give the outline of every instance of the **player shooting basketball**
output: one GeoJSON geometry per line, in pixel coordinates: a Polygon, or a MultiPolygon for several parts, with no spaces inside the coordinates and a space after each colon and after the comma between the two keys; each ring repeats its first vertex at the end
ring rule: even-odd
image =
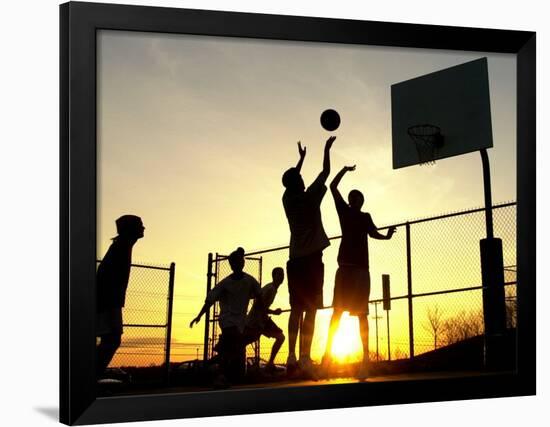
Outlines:
{"type": "Polygon", "coordinates": [[[296,166],[287,170],[283,175],[282,180],[285,191],[282,199],[291,234],[290,240],[289,259],[287,263],[287,271],[289,295],[291,310],[288,327],[289,333],[289,354],[287,362],[287,372],[291,373],[298,366],[302,372],[311,377],[316,376],[313,372],[310,352],[315,323],[316,310],[323,307],[323,288],[324,266],[322,260],[322,251],[330,245],[322,223],[320,205],[326,191],[325,183],[330,173],[330,150],[336,137],[332,136],[326,141],[324,152],[323,169],[313,183],[306,190],[300,171],[307,152],[298,141],[298,146],[300,158],[296,166]],[[295,347],[298,331],[301,337],[300,360],[296,361],[295,347]],[[300,321],[305,311],[305,318],[300,329],[300,321]]]}
{"type": "Polygon", "coordinates": [[[383,240],[391,239],[395,231],[395,227],[390,227],[386,235],[379,233],[369,213],[360,211],[365,199],[360,191],[353,189],[348,196],[347,204],[337,188],[343,176],[349,171],[354,171],[356,166],[346,166],[335,176],[330,185],[341,227],[342,237],[337,258],[339,267],[336,273],[333,302],[333,313],[330,324],[325,354],[323,358],[323,367],[327,369],[330,364],[330,353],[334,336],[337,330],[342,313],[347,310],[351,315],[358,316],[363,347],[363,361],[357,376],[361,380],[368,376],[369,361],[368,342],[368,322],[370,287],[368,237],[383,240]]]}

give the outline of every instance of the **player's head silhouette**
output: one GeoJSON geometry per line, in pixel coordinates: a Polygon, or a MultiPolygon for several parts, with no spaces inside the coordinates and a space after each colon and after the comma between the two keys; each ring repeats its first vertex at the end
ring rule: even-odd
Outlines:
{"type": "Polygon", "coordinates": [[[355,190],[351,190],[348,196],[348,202],[350,207],[355,210],[360,210],[364,202],[364,197],[362,193],[358,190],[354,189],[355,190]]]}

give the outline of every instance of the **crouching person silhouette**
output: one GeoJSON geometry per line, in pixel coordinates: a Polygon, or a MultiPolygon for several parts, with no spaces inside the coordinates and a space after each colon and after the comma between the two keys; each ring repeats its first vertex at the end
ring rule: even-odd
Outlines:
{"type": "Polygon", "coordinates": [[[278,290],[284,279],[284,268],[277,267],[272,270],[272,281],[261,288],[261,293],[253,305],[247,317],[245,333],[245,342],[247,345],[256,341],[263,335],[269,338],[274,338],[275,341],[272,347],[270,357],[265,369],[269,373],[275,373],[277,369],[274,363],[276,356],[285,340],[283,332],[275,323],[269,315],[280,315],[282,311],[280,308],[272,310],[270,308],[276,296],[278,290]]]}
{"type": "Polygon", "coordinates": [[[137,240],[143,237],[145,228],[140,217],[132,215],[124,215],[116,220],[117,234],[98,267],[96,279],[96,335],[101,340],[96,347],[96,374],[99,379],[104,373],[120,345],[123,332],[122,309],[125,304],[125,299],[130,273],[133,247],[137,240]]]}
{"type": "Polygon", "coordinates": [[[219,324],[222,332],[215,349],[219,356],[221,372],[215,379],[215,387],[224,387],[243,379],[245,371],[245,352],[244,331],[249,300],[260,296],[261,286],[256,279],[243,271],[245,263],[244,254],[244,249],[239,247],[229,255],[228,260],[233,273],[219,282],[213,289],[208,292],[205,303],[196,318],[191,321],[190,327],[194,326],[215,302],[219,302],[220,306],[219,324]]]}

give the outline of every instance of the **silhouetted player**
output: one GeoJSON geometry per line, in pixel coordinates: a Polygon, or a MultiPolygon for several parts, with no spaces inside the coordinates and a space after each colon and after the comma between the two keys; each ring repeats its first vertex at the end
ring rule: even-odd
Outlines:
{"type": "Polygon", "coordinates": [[[126,292],[129,279],[133,246],[137,240],[143,237],[145,228],[140,217],[132,215],[124,215],[116,220],[117,234],[98,267],[96,281],[96,336],[100,337],[100,344],[96,347],[97,353],[97,377],[101,376],[109,364],[120,345],[123,331],[122,312],[125,302],[126,292]]]}
{"type": "Polygon", "coordinates": [[[287,263],[287,272],[291,311],[289,322],[289,354],[287,362],[287,370],[290,374],[298,366],[305,374],[313,375],[310,353],[315,323],[316,309],[323,307],[323,286],[324,266],[322,262],[322,251],[330,245],[322,223],[320,205],[326,191],[325,183],[330,173],[330,149],[336,137],[332,136],[326,141],[324,152],[323,169],[313,183],[306,189],[300,172],[307,151],[298,141],[298,146],[300,158],[296,166],[288,170],[283,174],[282,181],[286,189],[282,199],[291,234],[290,240],[289,259],[287,263]],[[300,359],[297,364],[295,349],[298,330],[301,336],[300,359]],[[300,330],[300,322],[305,311],[305,318],[300,330]]]}
{"type": "Polygon", "coordinates": [[[228,260],[233,273],[222,280],[208,293],[204,305],[196,318],[190,323],[190,327],[199,322],[201,318],[217,300],[220,305],[219,323],[222,332],[215,349],[219,353],[221,367],[223,375],[216,379],[218,385],[225,385],[228,381],[237,382],[243,378],[245,367],[245,346],[243,333],[244,331],[249,300],[260,295],[261,287],[256,279],[243,271],[245,263],[244,254],[244,249],[239,247],[229,255],[228,260]]]}
{"type": "Polygon", "coordinates": [[[260,297],[256,300],[247,316],[245,335],[247,344],[257,341],[261,335],[275,339],[271,352],[269,360],[266,366],[266,371],[271,372],[277,371],[273,362],[285,339],[283,332],[274,322],[269,316],[271,314],[276,315],[280,315],[282,311],[280,308],[273,310],[269,308],[272,304],[274,300],[278,290],[284,279],[284,271],[281,267],[277,267],[272,270],[272,282],[262,287],[260,297]]]}
{"type": "Polygon", "coordinates": [[[331,319],[325,354],[322,361],[325,368],[330,362],[330,353],[335,332],[338,328],[339,322],[343,311],[347,311],[352,315],[358,316],[363,347],[363,362],[358,373],[358,378],[366,378],[368,374],[369,361],[368,342],[368,322],[370,287],[368,236],[378,239],[385,240],[390,239],[395,231],[395,226],[389,229],[386,236],[379,233],[369,213],[360,211],[364,201],[363,194],[357,190],[350,191],[347,204],[337,189],[340,181],[346,172],[355,170],[355,166],[343,168],[334,178],[330,185],[341,227],[342,235],[338,256],[338,269],[336,273],[333,302],[333,314],[331,319]]]}

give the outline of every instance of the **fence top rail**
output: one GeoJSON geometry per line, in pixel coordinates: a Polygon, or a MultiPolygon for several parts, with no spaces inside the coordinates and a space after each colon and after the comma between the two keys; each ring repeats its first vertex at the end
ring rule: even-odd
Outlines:
{"type": "MultiPolygon", "coordinates": [[[[430,217],[416,219],[382,227],[379,229],[385,229],[391,227],[397,227],[404,226],[408,224],[410,225],[419,223],[426,222],[448,218],[458,216],[481,212],[485,211],[484,207],[476,208],[453,212],[448,213],[430,217]]],[[[493,210],[517,205],[517,201],[512,201],[493,205],[492,208],[493,210]]]]}
{"type": "MultiPolygon", "coordinates": [[[[478,291],[485,288],[482,286],[473,286],[473,287],[450,289],[451,290],[443,290],[431,292],[415,294],[411,295],[403,295],[391,297],[389,299],[390,301],[403,300],[401,299],[424,297],[441,295],[453,293],[465,292],[478,291]]],[[[374,299],[369,301],[370,304],[378,304],[383,302],[383,299],[374,299]]],[[[515,280],[510,282],[505,282],[503,286],[510,286],[518,284],[515,280]]],[[[318,310],[323,310],[333,308],[331,304],[330,306],[324,306],[318,310]]],[[[214,316],[209,322],[216,322],[219,316],[214,316]]],[[[280,312],[285,313],[292,311],[291,309],[284,309],[280,312]]]]}
{"type": "MultiPolygon", "coordinates": [[[[142,268],[158,270],[166,271],[170,271],[171,269],[170,265],[166,267],[162,266],[151,265],[135,263],[133,263],[132,262],[131,267],[142,268]]],[[[96,263],[100,263],[102,260],[97,258],[96,263]]]]}
{"type": "Polygon", "coordinates": [[[167,324],[124,324],[124,327],[137,328],[165,328],[169,325],[167,324]]]}
{"type": "MultiPolygon", "coordinates": [[[[384,230],[393,227],[401,227],[420,223],[448,218],[458,216],[486,211],[484,207],[480,207],[466,210],[443,214],[431,217],[421,218],[403,222],[383,226],[378,228],[380,230],[384,230]]],[[[253,259],[252,256],[288,249],[290,245],[284,245],[266,249],[253,251],[245,254],[248,259],[253,259]]],[[[512,201],[510,202],[506,202],[493,205],[492,210],[518,205],[516,201],[512,201]]],[[[343,236],[339,235],[337,236],[329,237],[329,240],[334,240],[339,239],[343,236]]],[[[212,262],[220,261],[228,257],[219,257],[212,262]]]]}

